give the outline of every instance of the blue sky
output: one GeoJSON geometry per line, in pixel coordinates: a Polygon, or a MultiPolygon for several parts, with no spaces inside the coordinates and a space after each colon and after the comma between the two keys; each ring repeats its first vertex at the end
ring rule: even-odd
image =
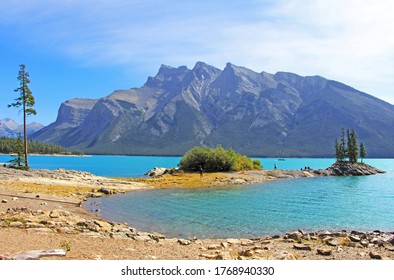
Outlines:
{"type": "Polygon", "coordinates": [[[31,78],[30,87],[36,99],[37,116],[28,119],[46,124],[55,121],[60,103],[73,97],[96,98],[106,96],[115,90],[142,86],[148,77],[156,75],[161,63],[177,67],[183,65],[192,68],[197,61],[203,61],[223,70],[227,61],[260,72],[289,71],[305,76],[318,75],[343,82],[355,88],[394,104],[394,16],[394,1],[376,0],[254,0],[248,1],[220,0],[200,1],[138,0],[65,0],[61,1],[37,0],[1,0],[0,5],[0,118],[11,117],[21,123],[21,117],[16,109],[6,108],[17,95],[12,91],[18,87],[17,76],[20,64],[25,63],[31,78]]]}

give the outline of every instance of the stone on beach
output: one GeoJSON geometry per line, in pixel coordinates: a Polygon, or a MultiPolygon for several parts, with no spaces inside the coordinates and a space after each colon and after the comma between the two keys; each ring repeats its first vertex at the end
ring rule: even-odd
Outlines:
{"type": "Polygon", "coordinates": [[[312,249],[310,245],[304,244],[293,244],[293,248],[298,250],[302,250],[311,251],[312,249]]]}
{"type": "Polygon", "coordinates": [[[317,248],[317,252],[319,255],[328,256],[332,255],[332,250],[330,249],[323,249],[319,248],[318,250],[317,248]]]}
{"type": "Polygon", "coordinates": [[[178,243],[181,245],[186,245],[184,246],[189,245],[191,244],[191,241],[190,240],[182,239],[178,239],[178,243]]]}
{"type": "Polygon", "coordinates": [[[369,254],[369,256],[373,259],[382,259],[382,257],[379,253],[371,251],[369,254]]]}

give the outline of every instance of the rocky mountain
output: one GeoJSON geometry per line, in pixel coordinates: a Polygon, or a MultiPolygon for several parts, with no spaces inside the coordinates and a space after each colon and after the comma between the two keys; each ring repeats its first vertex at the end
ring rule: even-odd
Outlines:
{"type": "MultiPolygon", "coordinates": [[[[14,138],[18,137],[18,134],[23,132],[23,125],[21,125],[17,124],[14,120],[7,118],[0,120],[0,137],[7,137],[14,138]]],[[[44,127],[45,126],[41,124],[36,122],[32,122],[32,123],[27,124],[27,133],[28,135],[32,134],[36,132],[44,127]]]]}
{"type": "Polygon", "coordinates": [[[60,106],[58,118],[54,123],[33,135],[35,139],[61,145],[71,149],[81,149],[89,153],[106,154],[159,155],[181,155],[195,145],[215,146],[220,144],[226,148],[231,147],[239,152],[256,156],[289,157],[334,156],[334,140],[339,137],[341,128],[354,128],[360,141],[364,142],[368,156],[381,157],[394,157],[394,106],[390,104],[341,83],[318,76],[304,77],[291,73],[279,72],[275,74],[260,73],[228,63],[223,71],[199,61],[192,70],[184,66],[176,68],[162,65],[155,77],[149,77],[143,87],[126,90],[117,90],[108,96],[96,100],[74,99],[67,101],[60,106]]]}

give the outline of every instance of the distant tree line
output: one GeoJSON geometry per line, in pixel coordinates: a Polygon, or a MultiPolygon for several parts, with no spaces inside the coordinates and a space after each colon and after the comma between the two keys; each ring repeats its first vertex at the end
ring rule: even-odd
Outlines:
{"type": "Polygon", "coordinates": [[[220,146],[215,148],[201,147],[195,147],[188,151],[182,158],[179,164],[179,169],[186,171],[223,172],[231,171],[252,170],[261,170],[262,168],[261,164],[259,160],[252,160],[248,157],[240,154],[231,149],[227,150],[220,146]]]}
{"type": "Polygon", "coordinates": [[[342,127],[340,142],[337,138],[335,141],[335,149],[337,162],[345,162],[347,158],[349,162],[354,163],[358,162],[358,158],[361,157],[361,163],[366,156],[366,152],[363,142],[358,147],[357,140],[357,136],[354,129],[347,129],[345,138],[345,129],[342,127]]]}
{"type": "MultiPolygon", "coordinates": [[[[63,147],[51,144],[44,143],[42,142],[29,140],[28,142],[29,148],[29,153],[40,154],[46,154],[77,155],[83,155],[83,152],[79,151],[70,151],[63,147]]],[[[18,138],[12,138],[0,137],[0,153],[5,154],[11,154],[16,155],[21,152],[20,150],[22,149],[22,155],[23,153],[23,143],[20,135],[18,138]]]]}

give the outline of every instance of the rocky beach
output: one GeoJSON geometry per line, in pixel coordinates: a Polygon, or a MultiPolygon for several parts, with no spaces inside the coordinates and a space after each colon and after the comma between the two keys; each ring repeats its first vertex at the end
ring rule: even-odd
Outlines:
{"type": "MultiPolygon", "coordinates": [[[[360,260],[383,259],[394,259],[394,232],[383,232],[373,229],[369,232],[347,231],[332,231],[305,232],[301,229],[281,235],[260,237],[251,239],[190,239],[168,238],[159,233],[149,232],[142,232],[130,225],[106,221],[96,216],[94,212],[88,212],[82,207],[84,203],[91,203],[88,198],[155,187],[183,187],[240,185],[272,180],[305,177],[339,175],[340,166],[325,170],[305,170],[291,171],[273,170],[227,173],[204,174],[203,179],[197,174],[158,174],[152,178],[136,179],[115,179],[98,176],[84,172],[60,169],[52,171],[46,170],[23,171],[0,167],[0,253],[0,259],[28,259],[32,258],[55,259],[145,259],[222,259],[226,260],[265,259],[308,260],[315,259],[360,260]]],[[[371,171],[362,169],[367,173],[371,171]]]]}

